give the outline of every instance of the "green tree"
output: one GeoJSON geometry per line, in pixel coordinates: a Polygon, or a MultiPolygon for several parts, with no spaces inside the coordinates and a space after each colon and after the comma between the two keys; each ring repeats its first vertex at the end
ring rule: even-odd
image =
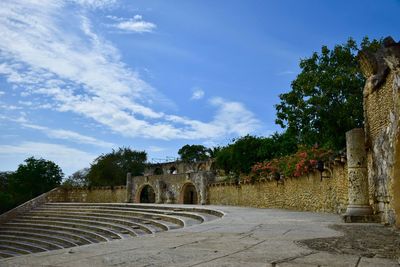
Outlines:
{"type": "Polygon", "coordinates": [[[89,170],[89,168],[85,168],[75,172],[71,175],[64,181],[62,185],[66,187],[85,187],[89,185],[88,177],[87,177],[89,170]]]}
{"type": "Polygon", "coordinates": [[[10,191],[13,196],[14,202],[18,205],[52,189],[60,185],[64,174],[63,173],[60,167],[53,162],[41,158],[37,159],[32,156],[24,161],[24,163],[19,165],[17,170],[10,175],[9,186],[10,191]]]}
{"type": "Polygon", "coordinates": [[[250,172],[251,168],[255,163],[294,153],[297,149],[297,144],[293,136],[285,132],[281,134],[277,133],[274,134],[269,137],[257,137],[249,135],[233,140],[233,143],[216,151],[216,163],[217,167],[222,169],[227,173],[233,172],[238,175],[242,173],[246,174],[250,172]]]}
{"type": "Polygon", "coordinates": [[[194,162],[206,160],[211,157],[210,156],[210,150],[204,146],[202,145],[190,145],[186,144],[178,150],[178,153],[182,161],[189,162],[194,162]]]}
{"type": "Polygon", "coordinates": [[[14,207],[14,201],[11,193],[9,187],[9,183],[12,172],[0,172],[0,214],[14,207]]]}
{"type": "MultiPolygon", "coordinates": [[[[358,64],[356,54],[360,49],[354,40],[350,38],[344,45],[336,45],[332,50],[323,45],[320,53],[314,53],[311,57],[300,60],[301,72],[291,84],[291,91],[280,95],[280,103],[276,105],[277,115],[276,123],[285,128],[294,136],[299,144],[310,145],[318,144],[330,148],[339,150],[345,146],[345,132],[356,127],[363,127],[363,97],[362,92],[365,81],[358,64]]],[[[379,46],[380,42],[376,40],[370,41],[365,37],[360,46],[364,49],[374,50],[379,46]]]]}
{"type": "Polygon", "coordinates": [[[87,175],[87,178],[90,186],[107,186],[124,185],[126,182],[126,175],[129,171],[134,176],[143,174],[145,166],[145,162],[147,161],[147,156],[146,152],[142,151],[136,151],[129,148],[119,148],[118,150],[114,150],[110,153],[102,155],[95,159],[91,166],[87,175]]]}

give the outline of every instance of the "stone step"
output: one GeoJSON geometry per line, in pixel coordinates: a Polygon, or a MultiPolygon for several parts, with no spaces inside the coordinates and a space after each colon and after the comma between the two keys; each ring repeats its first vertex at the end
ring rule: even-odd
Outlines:
{"type": "Polygon", "coordinates": [[[58,222],[44,221],[30,221],[24,222],[17,219],[3,225],[7,226],[14,225],[20,227],[30,227],[34,226],[43,229],[48,229],[61,230],[69,232],[72,232],[76,234],[85,236],[89,240],[96,240],[99,242],[104,242],[110,240],[123,238],[120,235],[112,233],[112,232],[104,229],[100,229],[95,227],[90,227],[85,225],[79,224],[74,224],[58,222]],[[100,234],[100,232],[111,234],[108,237],[107,234],[100,234]]]}
{"type": "Polygon", "coordinates": [[[9,229],[13,230],[17,232],[22,231],[30,233],[42,233],[48,235],[57,237],[61,236],[70,240],[71,240],[78,245],[84,245],[94,243],[100,242],[96,239],[91,239],[93,238],[88,239],[84,232],[80,231],[74,231],[77,229],[72,229],[72,230],[59,227],[48,227],[47,225],[39,226],[41,225],[23,224],[18,225],[12,224],[7,224],[2,225],[1,232],[4,229],[9,229]]]}
{"type": "Polygon", "coordinates": [[[56,244],[30,237],[30,238],[25,237],[21,236],[11,235],[13,234],[8,235],[0,233],[0,239],[15,241],[22,241],[27,243],[36,245],[41,247],[47,250],[52,250],[66,248],[56,244]]]}
{"type": "Polygon", "coordinates": [[[91,231],[97,233],[105,238],[113,240],[114,239],[122,239],[121,231],[128,231],[128,235],[130,232],[133,236],[137,235],[129,229],[123,227],[119,227],[115,225],[90,221],[79,219],[63,219],[47,217],[48,218],[42,218],[38,217],[34,218],[28,216],[22,216],[17,219],[10,221],[13,222],[20,223],[25,222],[43,224],[55,225],[60,226],[64,226],[81,229],[85,231],[91,231]]]}
{"type": "MultiPolygon", "coordinates": [[[[100,212],[110,214],[116,214],[135,217],[140,218],[151,219],[153,215],[148,213],[142,212],[130,211],[129,209],[125,210],[121,209],[111,209],[107,207],[101,208],[96,208],[87,207],[83,208],[79,208],[78,210],[80,211],[91,212],[100,212]]],[[[180,218],[179,219],[175,217],[168,215],[158,215],[164,221],[170,222],[181,226],[181,227],[185,226],[185,221],[180,218]]],[[[50,208],[40,208],[42,207],[34,209],[34,211],[55,210],[65,212],[72,212],[77,210],[77,209],[71,208],[54,207],[50,208]]]]}
{"type": "Polygon", "coordinates": [[[44,221],[61,222],[65,222],[70,223],[75,225],[80,224],[96,226],[101,226],[99,227],[107,229],[112,229],[114,233],[115,230],[116,231],[120,234],[127,234],[133,236],[137,236],[137,234],[130,228],[113,223],[101,222],[94,220],[89,220],[82,218],[65,218],[49,217],[51,216],[46,217],[32,216],[27,215],[23,216],[20,216],[19,219],[25,221],[44,221]]]}
{"type": "Polygon", "coordinates": [[[69,208],[73,207],[74,209],[78,208],[79,209],[84,209],[89,207],[92,209],[108,209],[112,208],[114,210],[119,210],[134,211],[153,215],[155,214],[174,215],[178,215],[182,217],[187,217],[192,219],[197,220],[201,223],[205,221],[204,216],[199,214],[193,213],[184,209],[165,210],[159,209],[144,209],[136,207],[117,205],[98,205],[94,204],[78,205],[70,205],[66,204],[56,205],[46,205],[41,206],[45,209],[47,208],[51,209],[55,206],[59,208],[69,208]]]}
{"type": "Polygon", "coordinates": [[[70,239],[63,238],[59,236],[54,235],[58,233],[51,232],[47,235],[42,233],[42,234],[23,229],[17,229],[18,231],[14,229],[4,229],[4,228],[0,230],[0,236],[6,235],[10,235],[15,237],[18,238],[34,238],[39,240],[45,242],[51,243],[52,245],[59,246],[62,248],[68,248],[72,247],[77,246],[80,244],[75,241],[70,239]]]}
{"type": "Polygon", "coordinates": [[[207,214],[212,215],[219,218],[224,216],[224,213],[216,210],[188,206],[182,207],[182,206],[178,208],[174,205],[157,205],[151,204],[117,203],[91,203],[71,202],[65,203],[67,202],[55,202],[51,203],[47,203],[42,206],[96,206],[127,207],[140,209],[149,210],[147,209],[154,210],[168,211],[189,212],[193,212],[197,214],[207,214]]]}
{"type": "Polygon", "coordinates": [[[0,259],[3,258],[5,258],[14,257],[15,255],[11,253],[3,252],[5,251],[1,252],[0,250],[0,259]]]}
{"type": "Polygon", "coordinates": [[[176,229],[209,221],[223,216],[223,213],[192,207],[176,207],[172,206],[116,203],[47,203],[20,215],[8,222],[0,225],[0,258],[10,257],[30,253],[34,253],[95,243],[103,242],[146,234],[176,229]]]}
{"type": "Polygon", "coordinates": [[[6,245],[11,247],[23,249],[28,251],[32,253],[48,251],[48,249],[32,244],[22,241],[9,240],[4,238],[4,236],[2,237],[0,237],[0,245],[6,245]]]}
{"type": "MultiPolygon", "coordinates": [[[[83,219],[95,221],[115,223],[119,225],[124,225],[136,230],[135,231],[138,235],[146,233],[151,233],[158,232],[158,229],[151,229],[151,227],[148,227],[136,222],[133,222],[131,217],[129,217],[99,213],[92,213],[72,212],[64,213],[60,212],[46,211],[33,211],[27,214],[33,217],[40,217],[45,218],[49,217],[58,218],[66,218],[83,219]]],[[[161,231],[167,226],[160,228],[161,231]]]]}
{"type": "MultiPolygon", "coordinates": [[[[106,216],[109,218],[114,218],[126,220],[136,224],[140,226],[140,228],[149,233],[158,232],[160,230],[155,229],[151,229],[149,225],[145,226],[142,223],[145,219],[137,217],[116,214],[98,213],[98,211],[70,211],[66,212],[55,209],[56,210],[35,210],[30,212],[29,214],[39,215],[40,214],[47,214],[72,215],[78,215],[91,216],[102,217],[106,216]]],[[[166,231],[170,229],[175,229],[181,227],[174,224],[168,222],[164,222],[154,221],[152,225],[153,226],[161,230],[166,231]]]]}
{"type": "Polygon", "coordinates": [[[21,255],[26,254],[30,254],[31,252],[25,249],[20,248],[16,248],[5,244],[4,245],[0,243],[0,252],[6,252],[4,253],[10,252],[14,254],[19,254],[21,255]]]}

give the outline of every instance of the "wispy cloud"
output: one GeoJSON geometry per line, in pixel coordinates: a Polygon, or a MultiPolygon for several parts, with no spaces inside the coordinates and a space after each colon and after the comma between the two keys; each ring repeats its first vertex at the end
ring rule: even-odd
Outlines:
{"type": "MultiPolygon", "coordinates": [[[[118,51],[111,43],[97,35],[91,22],[83,13],[66,8],[63,1],[53,1],[49,3],[42,1],[3,0],[0,6],[0,34],[2,38],[0,45],[0,72],[22,97],[38,95],[43,103],[35,103],[35,107],[41,104],[46,108],[60,112],[70,112],[81,115],[109,128],[115,133],[130,137],[142,137],[158,139],[213,139],[229,134],[239,135],[254,131],[260,124],[253,114],[242,103],[230,101],[220,98],[212,99],[211,104],[216,108],[212,121],[204,122],[153,110],[151,103],[159,100],[163,96],[143,80],[122,61],[118,51]],[[64,16],[78,23],[65,26],[64,16]]],[[[135,16],[132,21],[142,21],[142,16],[135,16]]]]}
{"type": "Polygon", "coordinates": [[[96,138],[91,137],[83,135],[73,131],[60,129],[51,129],[47,127],[27,123],[23,123],[22,126],[28,128],[37,130],[42,132],[48,136],[50,138],[66,140],[74,142],[80,144],[87,144],[100,147],[111,148],[116,146],[115,144],[96,139],[96,138]]]}
{"type": "Polygon", "coordinates": [[[157,146],[149,146],[147,150],[147,151],[152,152],[161,152],[166,150],[165,148],[157,146]]]}
{"type": "Polygon", "coordinates": [[[116,4],[117,1],[115,0],[71,0],[71,1],[79,4],[86,7],[94,9],[99,9],[108,8],[116,4]]]}
{"type": "Polygon", "coordinates": [[[144,21],[141,15],[136,15],[132,18],[128,19],[121,18],[114,16],[109,16],[107,17],[111,19],[117,21],[117,23],[111,25],[111,26],[124,31],[129,32],[138,33],[153,32],[157,27],[155,23],[144,21]]]}
{"type": "MultiPolygon", "coordinates": [[[[0,158],[2,162],[6,161],[13,160],[13,162],[21,162],[25,159],[32,156],[37,157],[42,157],[46,159],[54,162],[59,165],[66,174],[69,174],[77,170],[82,168],[87,167],[88,162],[92,162],[96,157],[96,156],[89,153],[62,145],[48,143],[32,142],[24,142],[17,145],[0,145],[0,158]]],[[[17,166],[10,166],[9,169],[15,169],[17,166]]]]}
{"type": "Polygon", "coordinates": [[[195,89],[192,94],[191,99],[192,100],[198,100],[203,98],[205,94],[205,92],[201,89],[195,89]]]}
{"type": "Polygon", "coordinates": [[[286,75],[290,75],[295,74],[295,71],[289,70],[285,70],[287,71],[282,71],[275,74],[279,76],[286,75]]]}

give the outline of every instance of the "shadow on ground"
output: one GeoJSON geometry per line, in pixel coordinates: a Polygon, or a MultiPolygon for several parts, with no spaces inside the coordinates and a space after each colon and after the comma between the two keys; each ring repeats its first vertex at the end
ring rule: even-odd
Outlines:
{"type": "Polygon", "coordinates": [[[333,225],[329,228],[342,232],[344,236],[325,238],[320,238],[297,241],[296,243],[300,245],[309,247],[311,249],[319,251],[323,251],[336,254],[344,254],[357,255],[361,257],[374,258],[373,257],[400,260],[400,231],[390,227],[386,227],[382,225],[372,224],[363,225],[359,224],[355,224],[351,225],[333,225]]]}

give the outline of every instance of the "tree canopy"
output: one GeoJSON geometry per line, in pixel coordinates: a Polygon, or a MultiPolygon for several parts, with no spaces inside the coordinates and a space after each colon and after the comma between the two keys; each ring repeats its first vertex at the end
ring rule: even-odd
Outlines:
{"type": "Polygon", "coordinates": [[[230,144],[220,149],[216,154],[216,165],[227,173],[233,172],[238,175],[242,173],[249,173],[253,165],[258,162],[290,154],[296,152],[298,146],[292,136],[286,133],[276,133],[268,137],[258,137],[249,135],[236,139],[230,144]]]}
{"type": "Polygon", "coordinates": [[[102,155],[95,159],[91,166],[87,175],[88,182],[90,186],[107,186],[124,185],[126,182],[126,174],[129,172],[134,176],[143,174],[145,166],[147,159],[147,155],[145,151],[136,151],[129,148],[122,147],[117,150],[114,150],[110,153],[102,155]]]}
{"type": "MultiPolygon", "coordinates": [[[[326,147],[339,150],[345,146],[345,132],[353,128],[362,127],[363,123],[363,97],[362,92],[365,81],[358,64],[356,54],[360,49],[354,40],[350,38],[344,45],[336,45],[332,50],[323,45],[320,53],[313,53],[311,57],[302,59],[300,63],[301,72],[291,84],[291,91],[280,95],[280,103],[276,105],[277,115],[276,123],[285,128],[296,138],[297,143],[311,146],[315,144],[326,147]]],[[[363,49],[375,50],[381,43],[376,40],[370,41],[365,37],[360,46],[363,49]]]]}
{"type": "Polygon", "coordinates": [[[32,156],[24,161],[24,163],[19,165],[17,170],[9,176],[9,188],[12,193],[14,202],[20,204],[54,188],[60,185],[61,182],[64,175],[60,167],[53,162],[41,158],[37,159],[32,156]]]}
{"type": "Polygon", "coordinates": [[[182,161],[189,162],[195,162],[205,160],[209,158],[210,158],[210,149],[209,149],[202,145],[190,145],[186,144],[181,148],[179,149],[178,153],[182,161]]]}

